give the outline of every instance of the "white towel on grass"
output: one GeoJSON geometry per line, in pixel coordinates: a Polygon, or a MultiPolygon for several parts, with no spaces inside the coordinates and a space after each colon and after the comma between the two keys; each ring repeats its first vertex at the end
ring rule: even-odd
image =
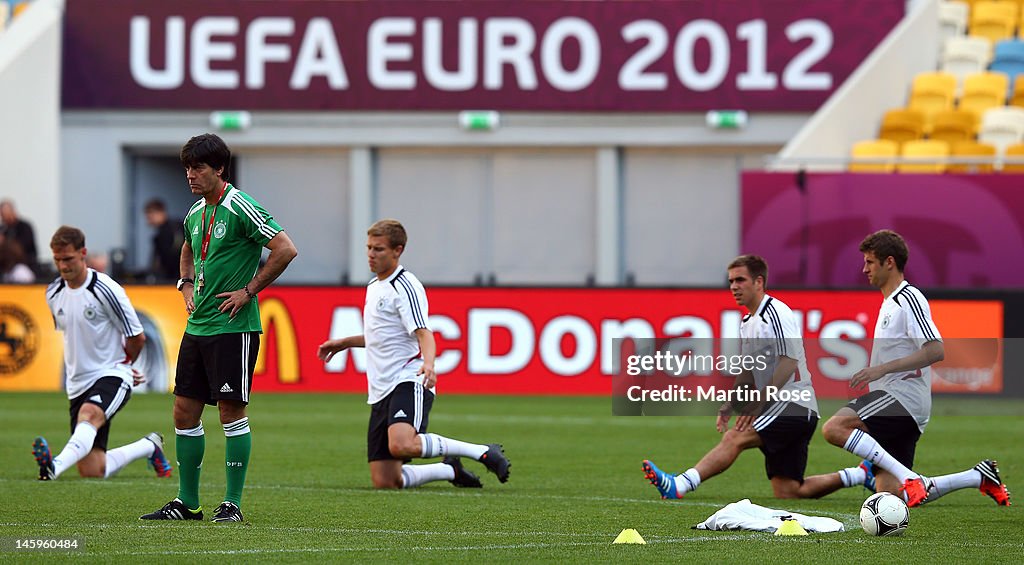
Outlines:
{"type": "Polygon", "coordinates": [[[752,503],[747,498],[737,502],[729,504],[709,517],[703,522],[698,524],[693,528],[703,530],[743,530],[758,531],[774,533],[784,519],[796,519],[808,533],[844,532],[844,527],[842,523],[832,518],[812,516],[807,516],[794,512],[763,507],[752,503]]]}

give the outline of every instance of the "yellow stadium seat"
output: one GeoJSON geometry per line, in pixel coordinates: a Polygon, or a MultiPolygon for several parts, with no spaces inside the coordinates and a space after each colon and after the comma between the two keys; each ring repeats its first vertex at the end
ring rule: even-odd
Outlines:
{"type": "Polygon", "coordinates": [[[895,159],[899,152],[899,144],[890,140],[879,139],[862,141],[855,144],[851,150],[851,159],[848,170],[854,172],[890,173],[895,170],[895,159]]]}
{"type": "Polygon", "coordinates": [[[922,138],[925,124],[924,116],[921,111],[900,108],[887,111],[883,117],[878,137],[900,143],[911,140],[922,138]]]}
{"type": "Polygon", "coordinates": [[[1024,107],[1024,80],[1018,78],[1014,83],[1013,94],[1009,104],[1013,106],[1024,107]]]}
{"type": "Polygon", "coordinates": [[[930,116],[934,113],[943,110],[952,109],[954,105],[957,82],[955,75],[944,72],[925,72],[915,75],[912,85],[908,108],[922,112],[925,116],[925,132],[928,133],[931,120],[930,116]]]}
{"type": "Polygon", "coordinates": [[[954,158],[962,158],[985,159],[985,162],[975,163],[950,163],[947,167],[947,172],[966,173],[989,173],[993,172],[997,152],[995,147],[989,144],[972,141],[962,141],[951,144],[950,156],[954,158]]]}
{"type": "Polygon", "coordinates": [[[12,13],[13,17],[17,17],[21,14],[28,9],[30,2],[26,0],[16,4],[14,4],[12,13]]]}
{"type": "Polygon", "coordinates": [[[977,115],[968,110],[956,109],[940,111],[933,116],[932,129],[929,139],[940,140],[952,144],[956,142],[973,140],[980,121],[977,115]]]}
{"type": "Polygon", "coordinates": [[[1024,144],[1018,143],[1010,145],[1005,148],[1004,157],[1007,159],[1013,159],[1021,161],[1014,163],[1005,162],[1002,167],[1002,172],[1007,173],[1024,173],[1024,144]]]}
{"type": "Polygon", "coordinates": [[[968,110],[980,117],[987,109],[1004,106],[1006,101],[1006,96],[1009,86],[1009,79],[1005,74],[996,72],[974,74],[966,77],[964,82],[963,93],[959,101],[958,107],[963,110],[968,110]]]}
{"type": "Polygon", "coordinates": [[[897,170],[902,173],[943,173],[946,167],[946,159],[949,154],[949,146],[946,142],[935,140],[913,140],[903,144],[901,150],[901,157],[909,162],[904,161],[897,165],[897,170]]]}
{"type": "Polygon", "coordinates": [[[1016,2],[1004,1],[985,1],[972,4],[969,22],[969,35],[988,37],[993,43],[1013,37],[1018,22],[1020,10],[1016,2]]]}

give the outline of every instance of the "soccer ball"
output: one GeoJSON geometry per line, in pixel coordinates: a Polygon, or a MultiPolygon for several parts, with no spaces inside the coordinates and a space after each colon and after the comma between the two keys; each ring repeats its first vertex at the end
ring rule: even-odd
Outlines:
{"type": "Polygon", "coordinates": [[[860,512],[860,522],[864,531],[871,535],[878,536],[897,536],[902,534],[909,525],[909,509],[903,500],[898,496],[884,492],[872,495],[863,502],[860,512]]]}

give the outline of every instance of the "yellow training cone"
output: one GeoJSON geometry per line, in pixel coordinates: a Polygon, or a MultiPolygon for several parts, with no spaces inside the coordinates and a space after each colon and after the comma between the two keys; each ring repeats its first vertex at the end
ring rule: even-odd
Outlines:
{"type": "Polygon", "coordinates": [[[791,519],[783,521],[781,525],[776,530],[774,535],[789,536],[805,536],[810,534],[803,528],[797,520],[791,519]]]}
{"type": "Polygon", "coordinates": [[[646,544],[646,542],[638,532],[634,529],[623,529],[613,542],[613,544],[646,544]]]}

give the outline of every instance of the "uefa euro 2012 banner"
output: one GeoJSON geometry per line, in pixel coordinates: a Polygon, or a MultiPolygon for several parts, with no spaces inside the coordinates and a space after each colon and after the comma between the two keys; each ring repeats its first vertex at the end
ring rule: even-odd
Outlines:
{"type": "MultiPolygon", "coordinates": [[[[612,376],[627,374],[630,337],[670,341],[675,352],[688,351],[715,360],[733,354],[743,313],[726,290],[618,289],[428,288],[431,326],[438,341],[439,393],[604,395],[612,392],[612,376]]],[[[264,330],[253,384],[257,392],[365,392],[365,355],[361,349],[343,352],[326,364],[317,359],[316,348],[326,339],[361,333],[364,288],[272,287],[259,295],[264,330]]],[[[772,293],[796,311],[802,326],[808,367],[818,397],[846,398],[859,395],[848,387],[850,376],[867,363],[881,295],[876,291],[781,291],[772,293]]],[[[932,315],[945,341],[946,359],[934,368],[933,391],[998,394],[1003,391],[1003,303],[999,301],[931,300],[932,315]]],[[[54,391],[63,389],[62,340],[45,305],[43,286],[0,286],[0,390],[54,391]]],[[[149,390],[170,390],[186,315],[180,294],[171,287],[130,286],[126,289],[142,320],[148,341],[138,364],[149,377],[149,390]]],[[[686,367],[672,374],[698,384],[729,385],[729,363],[716,367],[686,367]]]]}
{"type": "Polygon", "coordinates": [[[140,109],[361,110],[402,111],[486,109],[528,111],[676,112],[736,108],[754,111],[813,111],[829,97],[902,19],[905,2],[890,0],[851,0],[820,2],[801,0],[762,0],[731,5],[717,0],[649,0],[590,2],[535,0],[528,2],[427,2],[411,0],[380,2],[303,0],[176,0],[172,2],[140,2],[136,0],[76,0],[66,3],[62,105],[71,109],[140,109]]]}

